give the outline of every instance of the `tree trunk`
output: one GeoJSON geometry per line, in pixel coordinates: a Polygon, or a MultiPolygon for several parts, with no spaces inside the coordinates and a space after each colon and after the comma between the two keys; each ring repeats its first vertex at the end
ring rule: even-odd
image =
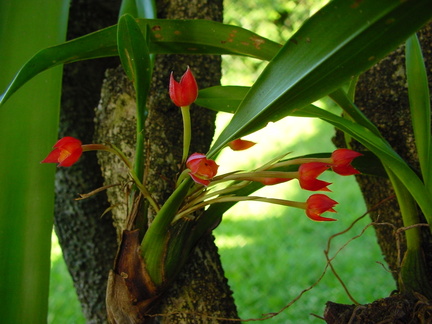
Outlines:
{"type": "MultiPolygon", "coordinates": [[[[372,120],[399,155],[407,161],[415,170],[419,171],[419,164],[411,124],[405,70],[404,47],[402,46],[370,70],[361,76],[357,88],[355,101],[358,107],[372,120]]],[[[375,227],[378,242],[395,279],[397,280],[400,263],[400,259],[406,250],[404,235],[400,235],[401,243],[399,251],[396,242],[395,230],[403,227],[402,219],[398,205],[389,181],[385,181],[381,178],[358,176],[357,178],[369,209],[373,209],[370,213],[373,222],[378,223],[375,227]],[[394,225],[382,225],[385,223],[394,225]]],[[[346,323],[352,318],[354,323],[376,323],[385,319],[394,322],[424,323],[431,320],[431,313],[424,310],[425,300],[408,300],[403,296],[394,296],[383,301],[368,305],[361,310],[357,309],[353,316],[354,306],[344,307],[331,303],[326,310],[328,323],[346,323]],[[412,311],[414,306],[418,307],[416,312],[412,311]]],[[[419,35],[427,68],[430,88],[432,84],[432,24],[421,31],[419,35]]],[[[422,228],[423,240],[422,244],[427,264],[428,277],[432,279],[432,239],[430,228],[422,228]]],[[[340,136],[337,140],[339,147],[342,142],[340,136]]],[[[354,147],[361,148],[358,144],[353,143],[354,147]]],[[[423,216],[421,222],[426,223],[423,216]]]]}
{"type": "MultiPolygon", "coordinates": [[[[70,169],[61,169],[58,175],[57,191],[56,226],[62,248],[88,322],[101,323],[106,322],[104,297],[108,270],[113,267],[113,260],[122,229],[119,225],[126,212],[126,196],[119,185],[88,199],[77,202],[73,200],[76,194],[90,191],[106,184],[125,184],[127,180],[126,174],[117,158],[103,152],[98,155],[101,168],[96,164],[94,154],[85,153],[79,163],[70,169]],[[100,217],[109,206],[114,207],[111,212],[100,217]],[[103,180],[99,175],[102,168],[103,180]],[[112,226],[113,220],[117,230],[112,226]]],[[[62,116],[62,135],[76,136],[86,143],[114,143],[130,156],[134,154],[135,128],[135,105],[133,88],[120,68],[108,70],[102,92],[102,99],[96,113],[96,134],[92,141],[94,113],[93,109],[97,104],[100,88],[101,74],[107,66],[113,66],[112,60],[85,62],[68,75],[75,75],[77,79],[66,79],[66,85],[74,85],[63,105],[68,107],[67,114],[62,116]]],[[[173,70],[177,77],[181,76],[188,65],[192,68],[200,88],[218,84],[220,79],[220,56],[197,56],[165,55],[156,57],[151,93],[148,101],[149,115],[146,122],[147,186],[161,205],[174,190],[174,180],[178,172],[182,153],[182,126],[180,110],[171,103],[168,94],[169,73],[173,70]]],[[[238,318],[232,295],[224,275],[212,236],[208,234],[201,239],[184,268],[176,280],[152,310],[152,314],[164,314],[160,316],[151,316],[147,322],[183,323],[188,322],[200,323],[223,322],[220,318],[238,318]]],[[[158,1],[158,18],[198,18],[222,21],[222,1],[208,1],[202,0],[182,1],[158,1]]],[[[191,152],[206,152],[213,136],[215,113],[193,105],[191,109],[192,135],[191,152]]],[[[93,16],[99,9],[84,10],[80,1],[75,7],[85,16],[93,16]]],[[[115,14],[119,5],[110,4],[115,14]]],[[[111,15],[114,20],[109,23],[114,25],[116,17],[111,15]]]]}
{"type": "MultiPolygon", "coordinates": [[[[58,168],[56,176],[55,228],[67,267],[71,275],[84,315],[89,323],[106,323],[105,295],[108,272],[112,265],[117,248],[116,233],[109,213],[101,218],[102,214],[109,206],[105,192],[85,200],[75,201],[79,193],[86,193],[102,186],[103,181],[95,153],[85,153],[77,164],[70,168],[58,168]]],[[[83,143],[92,143],[94,128],[93,122],[94,116],[94,109],[98,104],[104,73],[107,68],[117,66],[120,61],[116,58],[111,58],[67,64],[64,68],[59,137],[72,136],[81,139],[83,143]]],[[[120,4],[120,0],[98,1],[73,0],[71,4],[67,39],[72,39],[116,23],[120,4]]]]}

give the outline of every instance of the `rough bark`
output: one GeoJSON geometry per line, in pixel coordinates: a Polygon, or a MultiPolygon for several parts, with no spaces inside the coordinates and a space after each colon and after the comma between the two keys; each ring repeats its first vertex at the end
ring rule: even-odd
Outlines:
{"type": "MultiPolygon", "coordinates": [[[[381,132],[400,156],[410,164],[415,170],[419,171],[418,155],[416,151],[410,116],[405,67],[404,47],[402,46],[372,69],[361,76],[356,93],[356,103],[377,126],[381,132]]],[[[369,208],[374,206],[394,194],[389,183],[377,178],[367,177],[357,177],[369,208]]],[[[394,271],[398,270],[396,242],[392,227],[387,226],[376,226],[377,238],[390,269],[394,271]]],[[[390,222],[398,228],[403,226],[396,198],[381,205],[371,213],[372,220],[376,222],[390,222]]],[[[426,64],[429,75],[429,84],[432,85],[432,35],[432,26],[430,25],[419,34],[423,50],[426,64]]],[[[432,239],[428,228],[423,228],[424,236],[425,252],[430,251],[432,239]]],[[[432,258],[429,252],[426,257],[430,266],[432,258]]],[[[402,244],[402,254],[405,250],[405,244],[402,244]]]]}
{"type": "MultiPolygon", "coordinates": [[[[117,247],[115,232],[110,215],[101,216],[103,212],[108,206],[106,194],[102,193],[86,200],[75,201],[79,193],[86,193],[102,186],[103,181],[95,153],[85,153],[78,163],[71,168],[59,168],[56,175],[56,189],[55,230],[62,248],[65,261],[72,277],[79,300],[88,323],[106,323],[105,296],[107,275],[114,259],[117,247]]],[[[94,130],[94,109],[97,105],[100,97],[100,91],[105,69],[118,65],[118,59],[114,59],[87,61],[66,65],[64,69],[62,104],[60,123],[59,138],[66,136],[73,136],[81,139],[83,143],[91,143],[94,130]]],[[[116,23],[120,0],[100,1],[96,0],[92,1],[74,0],[71,4],[67,39],[72,39],[116,23]]]]}
{"type": "MultiPolygon", "coordinates": [[[[161,205],[174,190],[175,180],[181,164],[183,127],[180,110],[171,103],[168,93],[169,74],[172,70],[179,78],[189,64],[201,88],[218,84],[220,79],[220,57],[204,56],[165,55],[156,57],[155,68],[153,73],[152,86],[148,103],[149,114],[146,123],[146,185],[161,205]]],[[[187,322],[200,323],[223,322],[222,318],[236,318],[237,314],[231,292],[224,276],[216,246],[212,236],[208,234],[200,240],[187,263],[175,281],[155,305],[150,316],[146,322],[161,323],[182,323],[187,322]],[[157,317],[153,314],[164,314],[157,317]]],[[[97,132],[95,141],[112,143],[120,147],[129,157],[134,154],[135,127],[134,122],[135,106],[133,88],[120,68],[107,72],[107,78],[102,91],[102,99],[97,112],[97,132]]],[[[222,1],[181,1],[158,1],[158,18],[195,18],[222,20],[222,1]]],[[[206,152],[213,136],[215,113],[196,106],[191,106],[192,134],[191,152],[206,152]]],[[[122,174],[126,174],[116,159],[101,153],[99,157],[106,184],[125,183],[127,179],[116,175],[118,170],[122,174]]],[[[113,217],[121,232],[126,211],[126,195],[119,191],[122,187],[117,187],[107,190],[111,205],[117,207],[113,209],[113,217]]]]}
{"type": "MultiPolygon", "coordinates": [[[[415,170],[419,170],[418,158],[415,146],[410,117],[405,66],[404,47],[402,46],[360,77],[356,93],[356,104],[377,126],[381,132],[398,154],[408,162],[415,170]]],[[[374,208],[370,215],[373,221],[377,223],[389,223],[394,225],[375,225],[378,243],[396,281],[399,267],[398,255],[403,256],[406,249],[403,235],[401,235],[401,250],[398,252],[394,230],[403,227],[402,221],[398,205],[395,198],[388,200],[394,193],[389,182],[379,178],[360,176],[357,179],[368,207],[374,208]]],[[[373,323],[362,319],[367,318],[379,321],[385,319],[397,323],[423,323],[431,320],[431,314],[419,306],[431,304],[419,295],[416,300],[410,301],[403,298],[391,298],[379,301],[371,305],[347,308],[330,302],[326,311],[328,323],[373,323]]],[[[420,32],[420,39],[427,68],[430,89],[432,85],[432,27],[430,24],[420,32]]],[[[423,247],[428,265],[428,277],[431,278],[432,272],[432,238],[429,228],[422,228],[423,247]]],[[[341,136],[337,140],[337,145],[342,145],[341,136]]],[[[358,144],[352,143],[355,147],[360,148],[358,144]]],[[[426,221],[422,217],[422,222],[426,221]]]]}

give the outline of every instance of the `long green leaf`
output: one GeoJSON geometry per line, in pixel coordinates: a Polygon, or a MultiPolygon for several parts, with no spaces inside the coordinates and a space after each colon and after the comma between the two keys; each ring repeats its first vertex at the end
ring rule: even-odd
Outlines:
{"type": "Polygon", "coordinates": [[[218,112],[235,113],[241,102],[245,97],[247,93],[250,89],[250,87],[240,86],[216,86],[207,88],[200,90],[197,100],[194,102],[198,105],[218,112]]]}
{"type": "MultiPolygon", "coordinates": [[[[22,89],[0,111],[0,290],[1,294],[0,311],[2,323],[29,323],[42,324],[47,322],[50,263],[50,255],[54,202],[54,165],[41,165],[40,161],[48,154],[57,138],[62,71],[60,67],[41,74],[22,89]],[[44,114],[39,114],[42,109],[44,114]]],[[[0,88],[4,88],[22,64],[37,51],[45,47],[64,41],[66,35],[69,1],[21,0],[19,1],[0,1],[0,59],[2,70],[0,77],[0,88]]]]}
{"type": "Polygon", "coordinates": [[[343,0],[334,0],[319,11],[304,24],[300,29],[283,47],[262,73],[242,103],[232,120],[213,145],[208,155],[213,156],[230,141],[258,129],[270,121],[275,121],[339,88],[353,76],[365,70],[382,58],[432,17],[432,8],[430,0],[410,0],[406,1],[384,0],[365,0],[356,2],[343,0]]]}
{"type": "Polygon", "coordinates": [[[428,187],[432,191],[432,177],[431,148],[431,114],[429,86],[427,75],[421,48],[417,36],[413,35],[406,41],[406,68],[411,115],[416,146],[424,182],[428,187]]]}
{"type": "Polygon", "coordinates": [[[134,168],[137,176],[142,182],[144,171],[144,127],[147,114],[146,103],[151,81],[151,62],[147,39],[143,35],[135,19],[129,15],[125,15],[120,18],[118,25],[118,50],[122,65],[129,79],[133,82],[136,94],[136,100],[137,112],[136,116],[137,122],[136,128],[137,140],[134,168]]]}
{"type": "MultiPolygon", "coordinates": [[[[207,20],[174,20],[152,19],[138,19],[137,22],[145,36],[148,32],[149,52],[155,54],[220,54],[243,55],[265,60],[271,60],[281,47],[280,45],[242,28],[207,20]]],[[[13,93],[29,80],[42,71],[60,64],[118,55],[117,48],[117,26],[112,26],[107,28],[62,44],[41,50],[22,67],[4,93],[0,97],[0,105],[4,103],[13,93]]]]}

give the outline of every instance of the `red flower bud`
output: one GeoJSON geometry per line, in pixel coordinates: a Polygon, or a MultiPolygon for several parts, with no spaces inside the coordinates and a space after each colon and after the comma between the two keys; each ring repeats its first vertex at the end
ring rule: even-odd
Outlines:
{"type": "Polygon", "coordinates": [[[206,186],[209,184],[211,179],[217,174],[218,166],[213,160],[207,159],[205,155],[200,153],[195,153],[190,156],[186,162],[186,166],[190,171],[190,175],[195,182],[206,186]]]}
{"type": "Polygon", "coordinates": [[[301,164],[298,170],[299,176],[299,182],[302,189],[313,191],[331,191],[326,187],[331,184],[331,183],[316,179],[319,175],[325,171],[330,167],[329,164],[321,162],[311,162],[307,163],[301,164]]]}
{"type": "Polygon", "coordinates": [[[256,143],[251,141],[239,139],[236,139],[236,140],[229,142],[228,145],[232,150],[237,151],[245,150],[255,145],[256,143]]]}
{"type": "Polygon", "coordinates": [[[354,158],[363,155],[353,150],[341,148],[343,149],[338,149],[333,152],[331,157],[332,161],[331,167],[333,171],[340,175],[346,176],[349,175],[359,174],[360,172],[350,165],[354,158]]]}
{"type": "Polygon", "coordinates": [[[173,72],[171,73],[170,78],[169,91],[170,97],[174,104],[179,107],[183,107],[191,105],[196,99],[198,95],[198,87],[195,79],[189,67],[188,67],[186,71],[181,78],[180,82],[178,82],[174,79],[173,72]]]}
{"type": "Polygon", "coordinates": [[[323,217],[319,215],[325,212],[337,212],[332,208],[338,203],[325,195],[321,194],[314,194],[309,197],[306,202],[306,213],[309,218],[315,221],[336,221],[336,219],[323,217]]]}
{"type": "Polygon", "coordinates": [[[69,167],[78,161],[83,152],[82,145],[81,141],[75,138],[71,137],[62,137],[53,147],[55,148],[49,154],[41,163],[58,163],[58,166],[69,167]]]}

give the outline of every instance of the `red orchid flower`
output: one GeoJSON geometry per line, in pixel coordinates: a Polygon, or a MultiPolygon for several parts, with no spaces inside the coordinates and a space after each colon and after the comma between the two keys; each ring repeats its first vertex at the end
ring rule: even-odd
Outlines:
{"type": "Polygon", "coordinates": [[[332,191],[326,187],[331,184],[331,183],[320,180],[316,178],[330,167],[329,164],[321,162],[309,162],[303,164],[299,166],[298,172],[299,176],[298,177],[301,188],[306,190],[315,191],[332,191]]]}
{"type": "Polygon", "coordinates": [[[170,77],[169,91],[170,97],[174,104],[179,107],[183,107],[191,105],[196,99],[198,95],[198,88],[197,83],[189,67],[188,67],[186,71],[181,78],[180,82],[177,82],[174,78],[172,71],[170,77]]]}
{"type": "Polygon", "coordinates": [[[58,163],[58,166],[69,167],[78,161],[83,152],[82,145],[81,141],[73,137],[62,137],[53,147],[55,148],[49,154],[41,163],[58,163]]]}
{"type": "Polygon", "coordinates": [[[186,162],[186,166],[190,171],[190,175],[195,182],[201,184],[205,186],[209,185],[211,179],[217,174],[218,166],[213,160],[207,159],[205,155],[200,153],[194,153],[188,158],[186,162]]]}
{"type": "Polygon", "coordinates": [[[309,197],[306,202],[306,213],[309,218],[315,221],[336,221],[336,219],[324,217],[321,216],[322,213],[327,212],[337,212],[332,208],[338,203],[330,198],[323,194],[314,194],[309,197]]]}
{"type": "Polygon", "coordinates": [[[343,148],[342,149],[338,149],[333,152],[331,157],[332,161],[331,167],[333,171],[340,175],[346,176],[350,175],[359,174],[360,172],[350,165],[354,158],[362,155],[362,154],[352,150],[343,148]]]}
{"type": "Polygon", "coordinates": [[[251,141],[245,140],[238,138],[240,139],[237,139],[228,143],[228,145],[232,150],[237,151],[245,150],[255,145],[256,143],[251,141]]]}

